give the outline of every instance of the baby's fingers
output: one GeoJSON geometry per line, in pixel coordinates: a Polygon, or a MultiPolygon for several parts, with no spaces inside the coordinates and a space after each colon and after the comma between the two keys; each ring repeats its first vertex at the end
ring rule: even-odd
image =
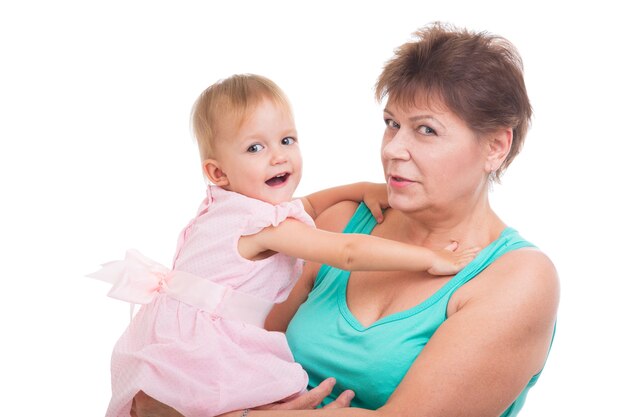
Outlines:
{"type": "Polygon", "coordinates": [[[475,258],[479,252],[480,252],[481,248],[476,246],[465,250],[459,253],[459,257],[458,259],[459,263],[463,266],[465,266],[475,258]]]}
{"type": "Polygon", "coordinates": [[[472,247],[467,249],[461,252],[464,254],[474,257],[483,249],[479,246],[474,246],[472,247]]]}
{"type": "Polygon", "coordinates": [[[384,217],[383,216],[383,208],[380,203],[379,201],[366,199],[365,198],[364,202],[372,214],[372,216],[376,219],[378,223],[382,223],[384,217]]]}
{"type": "Polygon", "coordinates": [[[380,205],[376,205],[373,210],[370,207],[370,211],[371,211],[374,218],[376,219],[377,223],[382,223],[384,218],[383,215],[382,209],[380,205]]]}
{"type": "Polygon", "coordinates": [[[457,241],[453,241],[444,248],[444,250],[446,250],[454,252],[458,248],[459,244],[457,241]]]}

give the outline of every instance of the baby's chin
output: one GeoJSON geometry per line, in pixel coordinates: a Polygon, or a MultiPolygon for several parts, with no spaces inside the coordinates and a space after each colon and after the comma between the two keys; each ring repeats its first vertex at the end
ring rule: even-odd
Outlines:
{"type": "Polygon", "coordinates": [[[289,180],[283,183],[273,182],[263,184],[260,189],[255,198],[273,205],[277,205],[286,202],[292,201],[296,186],[295,183],[294,178],[289,178],[289,180]]]}
{"type": "Polygon", "coordinates": [[[273,194],[270,190],[270,193],[261,193],[257,195],[252,197],[270,204],[274,205],[278,205],[283,203],[288,202],[293,200],[293,193],[274,193],[277,195],[271,195],[273,194]]]}

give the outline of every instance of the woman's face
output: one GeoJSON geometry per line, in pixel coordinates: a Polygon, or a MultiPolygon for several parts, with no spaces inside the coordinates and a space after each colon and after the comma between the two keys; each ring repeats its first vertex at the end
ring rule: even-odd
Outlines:
{"type": "Polygon", "coordinates": [[[464,121],[437,101],[433,99],[428,102],[424,100],[411,107],[402,107],[390,100],[385,108],[384,117],[386,126],[381,151],[383,166],[388,187],[389,203],[391,207],[406,212],[430,210],[434,213],[443,215],[451,209],[459,208],[476,201],[487,192],[486,152],[485,145],[467,125],[464,121]]]}

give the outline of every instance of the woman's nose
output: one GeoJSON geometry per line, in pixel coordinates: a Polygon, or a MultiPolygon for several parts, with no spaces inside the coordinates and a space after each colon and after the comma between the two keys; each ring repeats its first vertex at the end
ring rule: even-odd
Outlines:
{"type": "Polygon", "coordinates": [[[384,138],[382,146],[382,155],[384,159],[393,159],[406,160],[410,159],[410,153],[407,147],[408,144],[405,137],[404,132],[399,131],[393,136],[388,138],[386,137],[384,138]]]}

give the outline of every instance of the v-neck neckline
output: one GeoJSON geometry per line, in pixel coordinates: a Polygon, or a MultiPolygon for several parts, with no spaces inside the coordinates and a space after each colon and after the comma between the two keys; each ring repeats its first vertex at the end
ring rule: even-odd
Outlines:
{"type": "MultiPolygon", "coordinates": [[[[347,299],[347,288],[351,275],[350,271],[342,271],[340,275],[341,282],[337,294],[339,308],[343,317],[355,330],[363,332],[373,328],[379,326],[415,315],[425,310],[430,307],[438,301],[445,295],[465,280],[469,274],[471,274],[484,263],[484,258],[492,256],[492,248],[499,243],[501,239],[505,237],[515,229],[509,227],[505,227],[497,239],[492,242],[486,247],[464,268],[440,288],[427,298],[413,307],[394,313],[385,316],[375,321],[366,327],[353,315],[348,306],[347,299]]],[[[371,233],[370,229],[367,234],[371,233]]]]}

